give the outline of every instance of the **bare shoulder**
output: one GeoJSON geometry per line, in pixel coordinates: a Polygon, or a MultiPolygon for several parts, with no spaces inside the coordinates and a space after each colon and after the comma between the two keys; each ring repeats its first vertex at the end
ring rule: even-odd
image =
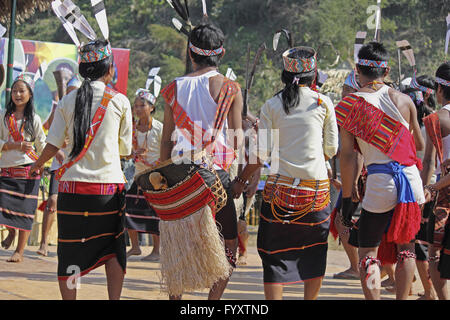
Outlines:
{"type": "Polygon", "coordinates": [[[442,136],[446,136],[450,135],[450,111],[445,109],[441,109],[437,112],[439,119],[440,125],[442,132],[442,136]]]}
{"type": "Polygon", "coordinates": [[[389,88],[388,94],[389,93],[390,98],[405,119],[409,122],[410,118],[411,111],[415,111],[415,106],[413,102],[409,96],[403,93],[392,88],[389,88]]]}

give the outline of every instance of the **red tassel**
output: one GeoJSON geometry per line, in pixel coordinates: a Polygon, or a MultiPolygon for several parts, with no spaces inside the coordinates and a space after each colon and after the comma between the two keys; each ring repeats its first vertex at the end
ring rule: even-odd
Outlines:
{"type": "Polygon", "coordinates": [[[420,228],[421,216],[421,212],[420,208],[416,202],[410,202],[406,203],[398,203],[393,214],[392,220],[387,235],[387,241],[398,244],[402,244],[409,243],[413,239],[414,239],[420,228]]]}
{"type": "Polygon", "coordinates": [[[395,264],[397,261],[397,247],[395,243],[389,242],[388,243],[386,234],[384,234],[377,253],[377,259],[380,260],[382,266],[388,264],[395,264]]]}
{"type": "Polygon", "coordinates": [[[39,209],[37,210],[44,211],[47,205],[47,200],[46,200],[42,202],[38,208],[39,209]]]}
{"type": "Polygon", "coordinates": [[[332,212],[330,218],[330,232],[335,240],[337,240],[339,234],[335,224],[335,221],[337,213],[337,208],[334,208],[332,212]]]}

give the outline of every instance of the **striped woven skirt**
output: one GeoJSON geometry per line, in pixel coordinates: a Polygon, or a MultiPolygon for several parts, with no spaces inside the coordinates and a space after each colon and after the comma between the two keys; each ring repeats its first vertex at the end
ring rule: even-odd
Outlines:
{"type": "Polygon", "coordinates": [[[22,166],[8,168],[2,168],[0,171],[0,225],[16,229],[27,231],[31,231],[37,206],[40,180],[40,176],[30,179],[28,175],[30,167],[30,165],[22,166]]]}
{"type": "Polygon", "coordinates": [[[124,234],[125,220],[124,210],[125,206],[125,190],[123,184],[105,184],[59,181],[57,209],[58,217],[58,246],[57,250],[58,258],[58,280],[65,280],[72,276],[82,276],[94,269],[106,263],[109,259],[116,258],[125,273],[126,267],[126,246],[124,234]]]}
{"type": "Polygon", "coordinates": [[[285,284],[296,283],[324,276],[325,272],[328,246],[329,222],[331,212],[330,205],[320,211],[307,213],[300,221],[293,222],[289,224],[284,224],[275,219],[272,213],[272,209],[270,203],[263,201],[261,209],[261,217],[258,230],[257,245],[259,254],[262,260],[264,283],[285,284]]]}
{"type": "Polygon", "coordinates": [[[127,192],[126,197],[126,228],[140,232],[155,234],[159,235],[159,218],[150,205],[149,205],[140,189],[138,190],[137,184],[134,182],[131,187],[127,192]]]}

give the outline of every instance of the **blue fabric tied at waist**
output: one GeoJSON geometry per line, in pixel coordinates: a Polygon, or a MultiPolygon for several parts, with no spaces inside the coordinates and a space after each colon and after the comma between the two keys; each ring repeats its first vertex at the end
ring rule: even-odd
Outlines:
{"type": "Polygon", "coordinates": [[[393,161],[385,164],[372,164],[367,167],[367,171],[368,175],[375,174],[388,174],[392,176],[394,180],[395,185],[397,189],[397,203],[401,203],[416,202],[414,194],[409,181],[403,170],[407,166],[401,165],[397,161],[393,161]]]}

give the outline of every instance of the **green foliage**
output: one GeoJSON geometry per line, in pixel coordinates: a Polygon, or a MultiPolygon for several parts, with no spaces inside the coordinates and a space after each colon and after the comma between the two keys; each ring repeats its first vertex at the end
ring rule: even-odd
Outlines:
{"type": "MultiPolygon", "coordinates": [[[[268,48],[258,66],[253,87],[250,93],[250,111],[257,113],[262,103],[282,88],[280,77],[282,65],[281,54],[287,47],[285,39],[281,39],[277,53],[272,50],[272,38],[275,31],[284,27],[292,32],[296,45],[306,45],[319,49],[319,68],[323,70],[329,69],[339,53],[340,59],[336,67],[349,67],[353,62],[353,47],[356,31],[368,31],[367,42],[374,37],[374,31],[366,26],[371,13],[367,11],[368,7],[376,4],[376,0],[244,0],[207,0],[209,16],[226,34],[225,46],[227,51],[220,67],[222,74],[230,67],[234,70],[242,87],[245,87],[246,58],[247,44],[251,46],[253,56],[261,43],[265,42],[268,48]]],[[[131,49],[128,95],[132,102],[137,89],[144,85],[148,71],[151,67],[160,66],[164,86],[185,71],[186,37],[175,30],[171,23],[171,19],[178,16],[165,0],[105,0],[110,28],[111,41],[114,46],[131,49]]],[[[414,49],[419,73],[433,74],[438,65],[444,60],[445,18],[450,11],[450,2],[446,0],[382,0],[382,26],[381,39],[389,48],[391,55],[392,79],[397,80],[397,49],[394,41],[407,39],[414,49]]],[[[17,28],[17,38],[70,43],[70,39],[52,12],[38,13],[17,28]]],[[[192,24],[200,23],[202,16],[201,1],[189,1],[192,24]]],[[[77,3],[95,30],[101,34],[92,15],[89,1],[78,1],[77,3]]],[[[402,71],[406,78],[413,72],[402,56],[402,71]]],[[[156,117],[162,120],[163,101],[159,98],[156,117]]]]}

